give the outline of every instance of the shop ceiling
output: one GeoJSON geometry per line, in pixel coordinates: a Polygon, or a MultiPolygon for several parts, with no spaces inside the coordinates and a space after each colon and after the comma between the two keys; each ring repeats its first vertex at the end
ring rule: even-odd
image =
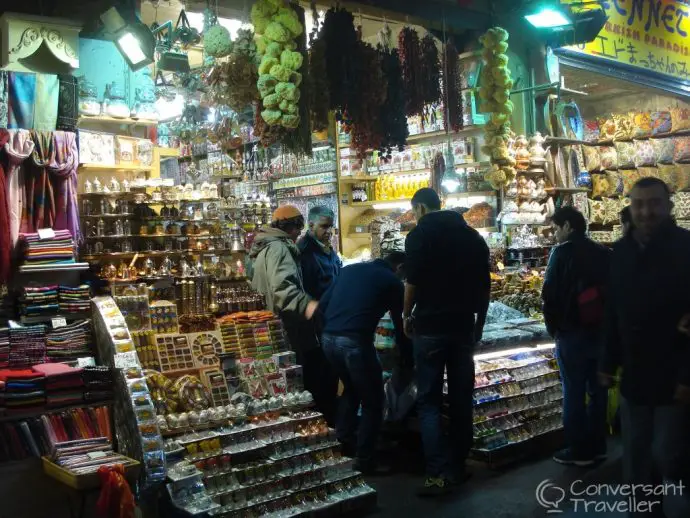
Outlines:
{"type": "MultiPolygon", "coordinates": [[[[487,0],[364,0],[354,1],[342,0],[340,4],[355,14],[360,13],[365,16],[418,25],[431,29],[440,34],[445,24],[447,30],[457,36],[468,33],[474,35],[487,29],[491,23],[490,8],[495,3],[487,0]]],[[[82,21],[88,33],[100,14],[110,7],[115,6],[130,12],[141,9],[147,4],[160,11],[167,10],[178,13],[183,4],[190,11],[203,11],[207,5],[207,0],[190,0],[183,2],[176,0],[22,0],[22,2],[14,2],[6,9],[0,8],[1,14],[4,10],[21,13],[77,19],[82,21]]],[[[251,5],[254,0],[212,0],[210,5],[217,5],[220,16],[230,18],[241,18],[251,5]]],[[[326,9],[337,2],[333,0],[317,1],[318,7],[326,9]]],[[[301,2],[304,6],[308,6],[308,2],[301,2]]],[[[4,6],[7,2],[0,2],[4,6]]]]}

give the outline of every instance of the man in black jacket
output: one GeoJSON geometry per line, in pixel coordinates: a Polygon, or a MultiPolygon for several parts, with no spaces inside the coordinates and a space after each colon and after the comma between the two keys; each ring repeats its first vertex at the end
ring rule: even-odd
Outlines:
{"type": "Polygon", "coordinates": [[[375,456],[375,450],[383,417],[383,385],[382,370],[374,344],[374,336],[378,323],[386,312],[390,312],[396,331],[396,343],[400,350],[402,363],[411,364],[411,350],[403,334],[402,313],[404,287],[401,279],[406,255],[401,252],[392,252],[384,258],[345,267],[339,277],[321,299],[320,304],[325,320],[322,342],[325,355],[342,381],[344,390],[339,402],[336,430],[338,439],[346,449],[355,453],[357,469],[365,473],[380,472],[375,456]],[[361,420],[357,425],[357,414],[361,405],[361,420]]]}
{"type": "Polygon", "coordinates": [[[406,238],[406,277],[404,317],[406,334],[413,339],[418,391],[418,408],[426,465],[427,477],[419,496],[434,496],[448,492],[450,482],[466,480],[464,464],[472,444],[473,436],[472,422],[474,375],[473,347],[481,337],[489,304],[490,286],[489,248],[477,231],[469,227],[461,215],[455,212],[440,210],[440,198],[434,190],[427,188],[416,191],[411,203],[418,224],[406,238]],[[449,453],[441,427],[441,413],[444,370],[447,374],[451,448],[449,453]]]}
{"type": "Polygon", "coordinates": [[[665,481],[684,482],[683,495],[664,495],[664,512],[667,518],[687,518],[690,514],[690,371],[690,340],[687,333],[690,309],[690,232],[678,227],[671,217],[672,205],[668,185],[656,178],[644,178],[636,183],[630,193],[633,230],[615,244],[612,255],[605,340],[605,351],[600,377],[603,384],[610,387],[617,369],[622,366],[621,393],[621,419],[624,449],[623,468],[629,483],[651,484],[654,464],[665,481]]]}
{"type": "Polygon", "coordinates": [[[604,318],[604,297],[609,268],[610,250],[586,238],[586,222],[584,216],[574,207],[562,207],[551,217],[558,246],[553,249],[548,265],[542,293],[544,314],[547,328],[556,341],[556,351],[563,384],[563,418],[567,447],[554,455],[554,461],[564,464],[582,466],[592,465],[596,460],[606,458],[606,426],[607,392],[598,382],[597,375],[598,362],[601,356],[601,330],[604,318]],[[591,315],[586,311],[585,302],[592,308],[591,315]]]}

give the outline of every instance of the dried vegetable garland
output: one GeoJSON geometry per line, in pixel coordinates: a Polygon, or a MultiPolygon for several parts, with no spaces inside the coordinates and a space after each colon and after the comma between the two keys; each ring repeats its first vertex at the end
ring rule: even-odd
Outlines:
{"type": "Polygon", "coordinates": [[[387,81],[381,66],[380,55],[373,46],[363,42],[358,42],[355,90],[358,95],[357,102],[349,104],[345,119],[349,122],[344,127],[350,134],[351,140],[350,147],[356,151],[358,158],[365,159],[367,151],[380,148],[383,138],[380,115],[381,105],[386,101],[387,81]]]}
{"type": "Polygon", "coordinates": [[[509,118],[513,111],[513,105],[510,99],[510,94],[513,84],[508,67],[508,57],[505,53],[508,49],[508,32],[501,27],[495,27],[488,30],[480,39],[484,49],[482,54],[484,65],[480,74],[480,111],[490,114],[490,119],[485,126],[486,144],[481,150],[490,157],[492,165],[484,177],[495,188],[500,188],[515,178],[515,160],[510,154],[508,143],[511,133],[509,118]]]}
{"type": "Polygon", "coordinates": [[[422,98],[424,105],[438,104],[441,96],[441,66],[439,54],[435,39],[431,34],[427,33],[421,41],[421,51],[422,57],[421,62],[422,98]]]}
{"type": "Polygon", "coordinates": [[[423,80],[421,72],[422,68],[422,54],[419,36],[415,30],[408,27],[404,27],[399,34],[399,45],[398,45],[402,68],[402,75],[406,98],[406,112],[407,116],[422,115],[424,108],[424,101],[423,80]]]}
{"type": "Polygon", "coordinates": [[[382,134],[379,149],[382,156],[389,160],[393,149],[403,150],[409,133],[405,111],[405,96],[402,78],[402,71],[397,49],[389,49],[380,44],[378,48],[383,74],[387,81],[387,93],[385,102],[380,107],[379,116],[382,134]]]}
{"type": "Polygon", "coordinates": [[[463,128],[463,112],[461,88],[461,82],[459,72],[459,56],[457,51],[452,43],[447,43],[444,47],[444,75],[443,79],[444,89],[444,98],[446,106],[444,125],[446,131],[452,131],[456,132],[463,128]]]}
{"type": "Polygon", "coordinates": [[[352,104],[356,102],[357,96],[357,78],[356,73],[357,65],[358,37],[354,25],[353,14],[342,8],[336,7],[327,10],[323,25],[319,34],[319,39],[323,41],[325,46],[325,60],[330,101],[330,109],[335,110],[337,119],[342,120],[343,112],[357,109],[352,104]]]}
{"type": "Polygon", "coordinates": [[[283,0],[259,0],[252,6],[251,19],[258,36],[256,40],[258,53],[261,57],[257,86],[264,108],[260,115],[269,126],[279,125],[288,129],[298,128],[300,120],[298,103],[300,98],[300,86],[303,76],[298,72],[302,66],[304,58],[300,52],[294,52],[297,46],[295,39],[303,33],[303,26],[300,22],[296,13],[291,7],[283,7],[283,0]]]}
{"type": "Polygon", "coordinates": [[[309,53],[309,64],[308,62],[310,80],[309,93],[311,112],[311,121],[313,131],[319,132],[327,129],[329,124],[329,117],[330,102],[329,89],[326,60],[326,43],[324,39],[318,37],[318,12],[314,3],[312,6],[312,18],[314,27],[309,36],[311,45],[309,53]]]}

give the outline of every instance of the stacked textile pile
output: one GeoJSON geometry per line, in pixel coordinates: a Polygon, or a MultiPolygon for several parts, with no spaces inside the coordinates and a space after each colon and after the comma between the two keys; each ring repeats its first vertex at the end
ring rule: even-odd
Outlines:
{"type": "Polygon", "coordinates": [[[46,329],[44,325],[36,325],[10,329],[10,341],[9,364],[9,368],[20,369],[27,368],[35,364],[46,362],[46,329]]]}
{"type": "Polygon", "coordinates": [[[88,312],[90,309],[90,288],[88,284],[84,284],[76,287],[72,287],[60,285],[59,288],[59,307],[60,313],[64,313],[68,314],[73,313],[79,313],[88,312]]]}
{"type": "Polygon", "coordinates": [[[83,392],[84,383],[82,377],[82,369],[78,368],[74,368],[62,363],[51,363],[32,366],[32,370],[44,376],[44,383],[47,407],[52,407],[67,406],[83,402],[84,390],[83,392]]]}
{"type": "Polygon", "coordinates": [[[81,320],[68,325],[47,331],[46,338],[46,357],[48,361],[55,362],[75,360],[77,358],[92,355],[92,341],[91,320],[81,320]]]}
{"type": "Polygon", "coordinates": [[[5,382],[5,391],[0,393],[0,401],[5,408],[7,413],[22,413],[34,411],[45,407],[45,394],[44,375],[31,369],[21,369],[15,370],[5,369],[0,371],[0,381],[5,382]]]}
{"type": "Polygon", "coordinates": [[[7,368],[9,365],[10,343],[10,337],[9,328],[0,328],[0,368],[7,368]]]}
{"type": "Polygon", "coordinates": [[[74,263],[74,245],[71,234],[69,230],[55,230],[53,238],[50,238],[41,240],[37,233],[20,234],[20,239],[24,252],[25,264],[38,265],[63,264],[74,263]]]}
{"type": "Polygon", "coordinates": [[[104,437],[112,441],[112,435],[108,407],[99,407],[97,408],[78,408],[46,414],[41,416],[20,421],[5,422],[0,424],[0,462],[44,455],[50,455],[56,444],[74,441],[104,437]]]}
{"type": "Polygon", "coordinates": [[[58,290],[58,285],[49,285],[37,287],[23,287],[21,295],[19,299],[19,306],[20,314],[27,316],[52,315],[57,313],[59,309],[58,290]]]}
{"type": "Polygon", "coordinates": [[[96,366],[91,367],[85,367],[82,372],[84,384],[84,398],[86,402],[95,401],[109,400],[113,398],[113,372],[109,367],[96,366]]]}

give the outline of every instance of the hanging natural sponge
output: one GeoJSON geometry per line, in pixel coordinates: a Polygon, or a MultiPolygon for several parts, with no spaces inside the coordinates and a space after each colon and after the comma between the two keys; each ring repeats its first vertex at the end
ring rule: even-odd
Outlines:
{"type": "Polygon", "coordinates": [[[285,43],[290,40],[291,36],[290,32],[282,25],[275,21],[273,21],[268,24],[264,33],[267,38],[276,42],[285,43]]]}
{"type": "Polygon", "coordinates": [[[204,32],[203,38],[204,50],[207,55],[217,57],[227,56],[232,51],[232,42],[230,32],[226,28],[221,25],[214,25],[204,32]]]}
{"type": "Polygon", "coordinates": [[[288,68],[292,71],[295,71],[301,68],[303,62],[303,58],[302,53],[286,50],[281,53],[280,60],[280,64],[284,67],[288,68]]]}
{"type": "Polygon", "coordinates": [[[277,15],[273,19],[278,22],[284,26],[291,33],[293,38],[298,36],[302,34],[303,28],[299,20],[295,11],[289,8],[280,8],[277,15]]]}

